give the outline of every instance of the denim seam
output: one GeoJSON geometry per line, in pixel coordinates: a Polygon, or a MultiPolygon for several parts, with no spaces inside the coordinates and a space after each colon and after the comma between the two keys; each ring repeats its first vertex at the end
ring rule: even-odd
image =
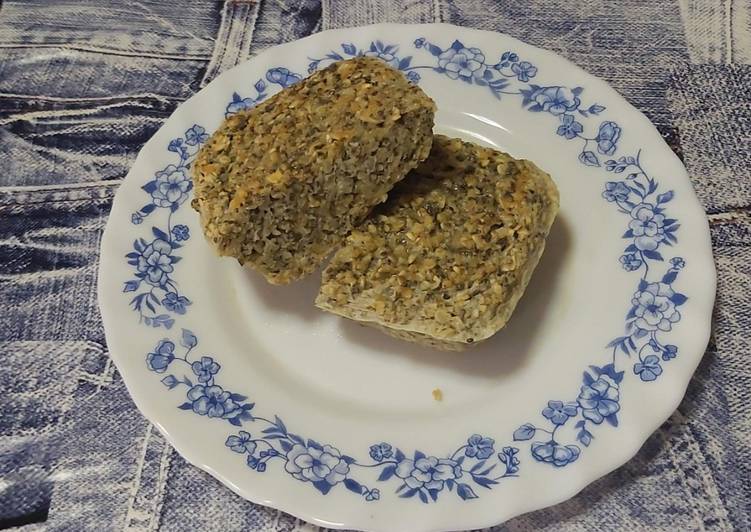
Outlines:
{"type": "Polygon", "coordinates": [[[691,500],[706,500],[706,505],[693,504],[691,507],[696,518],[701,520],[702,528],[706,528],[708,519],[714,518],[724,525],[723,529],[730,530],[729,518],[727,510],[721,499],[718,486],[710,468],[701,452],[699,445],[693,434],[688,420],[680,411],[676,411],[670,420],[675,424],[666,439],[669,456],[674,469],[679,475],[687,497],[691,500]],[[691,471],[693,466],[696,474],[691,471]],[[710,510],[709,516],[707,510],[710,510]]]}
{"type": "Polygon", "coordinates": [[[225,2],[222,9],[220,26],[218,30],[213,53],[201,83],[203,87],[221,73],[236,65],[250,55],[250,47],[260,5],[258,1],[248,2],[225,2]]]}
{"type": "Polygon", "coordinates": [[[208,61],[212,57],[205,55],[175,54],[162,54],[144,51],[129,51],[104,47],[90,46],[72,45],[68,43],[62,43],[58,44],[52,43],[7,44],[0,44],[0,49],[26,49],[51,48],[81,52],[127,57],[157,59],[167,59],[187,61],[208,61]]]}
{"type": "Polygon", "coordinates": [[[125,518],[127,529],[158,530],[163,502],[171,460],[174,451],[172,447],[151,423],[146,425],[129,499],[126,504],[127,508],[125,518]]]}
{"type": "Polygon", "coordinates": [[[114,181],[112,182],[98,183],[87,186],[73,185],[69,187],[20,187],[16,190],[12,187],[0,188],[0,210],[5,210],[13,207],[35,205],[46,203],[60,204],[65,203],[88,202],[94,200],[112,200],[122,181],[114,181]]]}

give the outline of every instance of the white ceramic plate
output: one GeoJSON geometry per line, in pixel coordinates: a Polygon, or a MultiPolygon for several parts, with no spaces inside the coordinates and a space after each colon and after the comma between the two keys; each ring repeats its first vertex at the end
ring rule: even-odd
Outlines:
{"type": "Polygon", "coordinates": [[[269,50],[224,74],[180,107],[143,149],[117,195],[102,243],[99,295],[109,349],[137,405],[189,461],[211,473],[240,495],[324,526],[390,531],[480,528],[564,500],[629,459],[678,404],[707,343],[715,286],[708,225],[683,167],[648,120],[607,85],[558,56],[503,35],[445,25],[380,25],[325,32],[269,50]],[[190,208],[191,186],[187,169],[196,151],[226,115],[258,101],[335,60],[361,54],[380,56],[420,85],[437,103],[436,131],[490,145],[531,160],[552,174],[560,189],[561,209],[542,260],[510,324],[486,344],[464,354],[436,352],[405,343],[313,309],[319,274],[289,287],[273,287],[232,260],[216,258],[202,237],[196,213],[190,208]],[[443,400],[433,399],[434,389],[441,389],[443,400]]]}

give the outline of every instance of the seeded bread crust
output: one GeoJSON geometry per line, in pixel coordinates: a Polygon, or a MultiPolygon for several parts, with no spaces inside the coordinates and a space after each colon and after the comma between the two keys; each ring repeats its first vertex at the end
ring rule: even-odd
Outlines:
{"type": "Polygon", "coordinates": [[[436,134],[430,156],[391,192],[388,202],[378,208],[360,227],[354,230],[323,272],[323,283],[315,304],[320,308],[376,327],[396,337],[445,350],[460,350],[489,338],[506,324],[525,289],[544,249],[545,241],[559,207],[558,191],[550,176],[528,161],[514,159],[507,154],[436,134]]]}
{"type": "Polygon", "coordinates": [[[418,87],[409,83],[403,75],[379,59],[360,57],[336,63],[275,95],[254,108],[239,112],[227,118],[199,152],[193,166],[195,197],[192,205],[199,213],[205,235],[220,255],[235,257],[240,263],[259,271],[272,284],[287,284],[313,271],[344,238],[377,204],[384,201],[389,190],[430,153],[435,106],[433,101],[418,87]]]}

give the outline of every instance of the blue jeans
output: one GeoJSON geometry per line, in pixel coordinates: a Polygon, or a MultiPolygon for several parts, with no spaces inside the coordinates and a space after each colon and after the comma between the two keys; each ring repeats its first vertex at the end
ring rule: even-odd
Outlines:
{"type": "Polygon", "coordinates": [[[188,465],[137,412],[108,356],[95,294],[99,240],[116,190],[140,148],[179,104],[224,70],[263,49],[326,29],[379,22],[445,22],[501,31],[560,53],[611,83],[654,121],[673,149],[682,156],[710,219],[719,281],[713,340],[681,406],[632,461],[561,505],[522,516],[500,526],[498,530],[660,530],[751,530],[751,350],[749,301],[751,297],[751,188],[749,147],[751,72],[747,21],[751,7],[744,1],[733,1],[734,15],[720,1],[660,2],[593,0],[583,3],[548,0],[497,2],[490,0],[356,0],[269,0],[221,2],[78,0],[51,2],[17,0],[0,6],[0,450],[0,528],[37,522],[55,530],[190,529],[298,530],[304,525],[290,516],[246,502],[201,471],[188,465]]]}

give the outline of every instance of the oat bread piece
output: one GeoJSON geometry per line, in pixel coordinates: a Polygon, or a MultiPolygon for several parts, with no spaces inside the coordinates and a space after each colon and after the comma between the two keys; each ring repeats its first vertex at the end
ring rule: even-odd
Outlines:
{"type": "Polygon", "coordinates": [[[557,188],[549,176],[529,161],[516,160],[504,153],[436,134],[429,158],[393,189],[387,202],[378,208],[358,229],[354,230],[323,272],[323,283],[315,304],[320,308],[376,327],[396,337],[447,350],[459,350],[488,338],[505,325],[523,292],[543,251],[546,237],[558,211],[559,199],[557,188]]]}
{"type": "Polygon", "coordinates": [[[194,208],[199,212],[205,235],[221,255],[236,257],[239,262],[261,272],[272,284],[287,284],[313,271],[356,224],[360,223],[375,205],[385,200],[388,191],[430,153],[435,104],[419,87],[409,83],[402,74],[377,58],[360,57],[336,63],[275,95],[256,107],[228,117],[199,152],[193,166],[195,190],[194,208]]]}

